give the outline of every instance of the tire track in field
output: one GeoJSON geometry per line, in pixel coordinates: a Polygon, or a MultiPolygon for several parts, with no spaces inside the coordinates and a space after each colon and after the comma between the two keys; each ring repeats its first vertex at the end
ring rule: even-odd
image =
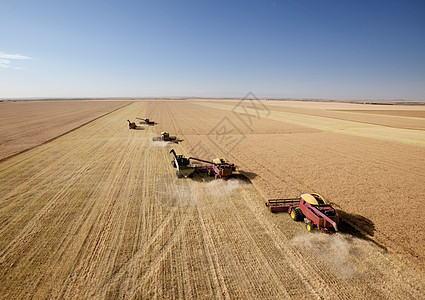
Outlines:
{"type": "MultiPolygon", "coordinates": [[[[110,278],[105,279],[103,283],[99,286],[96,293],[99,297],[99,294],[103,293],[105,288],[112,283],[113,285],[121,281],[124,276],[134,267],[136,263],[140,263],[150,250],[151,253],[155,247],[159,247],[160,243],[158,243],[165,234],[165,231],[170,227],[171,223],[175,220],[178,210],[177,208],[171,211],[163,221],[162,219],[160,226],[158,226],[150,237],[148,242],[142,246],[142,248],[138,249],[128,261],[122,265],[120,267],[116,273],[110,278]]],[[[181,226],[186,224],[180,224],[181,226]]]]}
{"type": "MultiPolygon", "coordinates": [[[[177,282],[177,284],[179,287],[178,291],[179,295],[187,295],[188,292],[190,296],[194,294],[191,293],[199,293],[196,291],[189,292],[195,286],[191,285],[190,286],[184,285],[182,285],[177,282]]],[[[156,289],[158,289],[154,287],[148,288],[146,286],[149,280],[151,280],[152,276],[148,276],[150,277],[147,277],[145,283],[134,291],[135,294],[139,293],[142,289],[146,292],[148,292],[156,289]]],[[[183,260],[181,264],[183,266],[177,268],[176,271],[181,268],[183,268],[183,274],[190,271],[186,267],[187,265],[187,261],[186,263],[184,257],[188,257],[188,259],[191,259],[190,256],[185,255],[186,251],[182,251],[181,258],[183,258],[183,260]]],[[[180,182],[185,182],[184,186],[189,187],[193,190],[192,184],[190,182],[182,180],[184,181],[178,181],[180,182]]],[[[162,262],[160,259],[158,262],[158,268],[166,258],[164,256],[162,262]]],[[[188,208],[184,208],[187,214],[192,214],[186,210],[188,208]]],[[[176,188],[182,187],[181,185],[177,185],[176,188]]],[[[162,292],[158,291],[156,291],[158,292],[160,296],[162,292]]],[[[186,201],[188,200],[181,199],[181,201],[186,201]]],[[[195,194],[196,191],[191,192],[195,194]]],[[[184,196],[187,193],[183,193],[184,196]]],[[[187,232],[187,230],[184,230],[184,232],[187,232]]],[[[183,237],[184,239],[186,234],[183,237]]],[[[210,288],[214,289],[213,287],[210,288]]],[[[174,146],[177,147],[177,145],[174,146]]],[[[168,155],[168,150],[167,153],[168,155]]]]}
{"type": "MultiPolygon", "coordinates": [[[[57,216],[57,210],[60,198],[65,199],[70,196],[73,195],[78,195],[79,192],[76,194],[76,191],[73,191],[71,185],[81,186],[80,182],[78,182],[78,178],[83,178],[87,175],[85,167],[82,169],[79,164],[76,167],[76,172],[73,173],[74,177],[71,177],[71,180],[69,181],[69,177],[65,177],[64,184],[61,189],[57,193],[53,193],[53,197],[47,200],[51,201],[50,206],[52,208],[56,208],[56,211],[51,209],[47,210],[49,211],[48,215],[44,214],[44,216],[39,212],[35,213],[35,218],[37,218],[41,221],[42,220],[47,220],[51,218],[50,216],[54,216],[54,218],[59,219],[68,215],[62,211],[57,216]]],[[[37,249],[39,250],[30,255],[26,255],[25,259],[34,259],[39,257],[43,253],[50,247],[56,247],[57,251],[56,253],[52,253],[46,262],[51,261],[57,258],[59,262],[62,255],[66,252],[63,248],[59,247],[62,246],[64,242],[64,235],[58,235],[56,234],[51,236],[46,242],[46,244],[43,240],[39,240],[36,242],[40,245],[37,249]],[[53,246],[52,241],[54,236],[58,244],[53,246]]],[[[33,284],[26,286],[34,290],[39,290],[44,289],[46,285],[42,281],[50,271],[44,275],[42,275],[43,273],[39,276],[39,280],[33,281],[33,284]],[[43,288],[39,285],[43,284],[43,288]]],[[[57,232],[61,231],[61,230],[66,227],[62,227],[71,224],[65,224],[63,220],[60,224],[59,222],[55,228],[50,228],[47,230],[51,231],[52,229],[57,232]]],[[[63,172],[64,169],[69,168],[65,161],[64,165],[59,168],[58,171],[54,169],[54,172],[63,172]]],[[[93,205],[87,205],[83,207],[89,210],[88,215],[93,208],[93,205]]],[[[75,221],[74,225],[77,225],[77,233],[79,228],[83,227],[75,221]]],[[[31,246],[28,240],[23,240],[26,244],[25,247],[31,246]]],[[[49,166],[49,169],[45,171],[53,170],[53,168],[57,169],[57,166],[49,166]]],[[[63,141],[63,139],[68,139],[72,136],[68,136],[58,140],[59,141],[63,141]]],[[[93,157],[89,157],[89,161],[94,160],[96,155],[91,156],[93,157]]],[[[90,228],[89,233],[93,231],[93,224],[90,228]]],[[[82,146],[83,152],[86,147],[83,143],[82,146]]],[[[32,183],[28,186],[31,188],[36,182],[32,183]]],[[[67,209],[70,208],[68,203],[64,203],[67,207],[67,209]]],[[[54,160],[56,156],[51,156],[52,160],[54,160]]],[[[87,129],[90,127],[89,125],[83,128],[87,129]]],[[[26,270],[21,268],[21,273],[26,270]]],[[[50,289],[53,294],[55,289],[50,289]]],[[[41,149],[44,150],[39,152],[46,152],[45,149],[41,149]]],[[[74,201],[72,201],[69,203],[73,205],[74,201]]],[[[40,151],[38,150],[34,150],[35,153],[40,151]]],[[[26,249],[20,249],[23,250],[24,254],[26,249]]],[[[43,147],[48,147],[51,145],[47,145],[43,147]]],[[[8,257],[10,258],[14,257],[9,255],[8,257]]],[[[99,187],[102,185],[98,182],[95,183],[99,183],[99,187]]],[[[106,172],[106,174],[110,174],[110,172],[106,172]]],[[[77,132],[82,132],[81,129],[77,132]]],[[[70,229],[72,230],[75,228],[73,227],[70,229]]],[[[62,272],[58,269],[59,273],[62,272]]],[[[56,141],[52,143],[58,143],[56,141]]],[[[90,148],[87,148],[88,152],[90,148]]],[[[22,155],[28,155],[27,153],[22,155]]],[[[82,155],[83,158],[86,155],[82,155]]],[[[30,234],[34,235],[34,232],[30,234]]],[[[94,151],[96,154],[98,152],[94,151]]],[[[70,158],[73,156],[71,154],[70,158]]],[[[68,164],[71,166],[73,164],[68,164]]],[[[122,153],[124,153],[124,149],[122,153]]],[[[120,152],[116,152],[116,154],[120,152]]],[[[32,239],[34,240],[32,235],[32,239]]],[[[2,259],[4,258],[2,255],[2,259]]]]}
{"type": "Polygon", "coordinates": [[[201,226],[204,250],[208,262],[209,268],[209,272],[211,275],[213,282],[213,286],[216,290],[215,295],[217,299],[227,299],[231,298],[224,279],[222,267],[220,265],[216,248],[215,249],[215,244],[209,232],[205,223],[204,218],[205,218],[198,207],[197,212],[198,219],[201,226]]]}
{"type": "MultiPolygon", "coordinates": [[[[51,167],[40,170],[38,169],[36,173],[30,177],[23,173],[24,180],[19,180],[19,184],[5,196],[1,202],[2,205],[6,205],[3,203],[13,195],[20,195],[26,190],[28,186],[34,186],[40,184],[38,180],[46,178],[46,175],[51,174],[51,167]]],[[[23,159],[8,162],[4,168],[0,168],[0,174],[16,172],[15,169],[19,170],[23,164],[31,163],[35,168],[34,155],[25,155],[23,159]]],[[[58,157],[57,156],[49,158],[53,164],[61,166],[67,163],[71,163],[71,162],[78,150],[70,146],[68,151],[58,157]]],[[[51,152],[53,148],[57,147],[56,143],[47,145],[43,149],[37,150],[38,154],[36,161],[40,160],[44,153],[51,152]]],[[[96,149],[100,145],[88,145],[92,148],[86,152],[86,156],[91,156],[98,152],[96,149]]],[[[16,182],[7,182],[1,183],[5,186],[16,185],[16,182]]],[[[103,117],[99,117],[89,122],[92,126],[97,120],[103,117]]],[[[73,131],[67,132],[68,138],[73,138],[69,134],[73,131]]],[[[106,160],[108,155],[107,155],[102,158],[106,160]]],[[[112,112],[108,114],[114,113],[112,112]]]]}
{"type": "MultiPolygon", "coordinates": [[[[155,276],[162,273],[163,264],[167,262],[167,257],[169,256],[172,249],[176,244],[180,243],[184,234],[190,215],[187,211],[190,205],[186,200],[180,197],[180,192],[177,206],[170,209],[165,217],[152,225],[153,229],[152,234],[149,234],[149,238],[136,253],[118,274],[119,275],[127,273],[134,274],[132,280],[127,280],[125,286],[127,291],[126,295],[133,297],[141,292],[145,293],[149,288],[149,282],[154,280],[155,276]],[[132,263],[137,261],[138,265],[132,263]]],[[[157,187],[150,185],[145,189],[152,197],[153,193],[157,187]]],[[[150,149],[153,153],[158,151],[165,152],[165,149],[159,149],[151,144],[150,149]]],[[[151,177],[151,182],[156,182],[161,187],[164,182],[151,177]]],[[[171,196],[177,191],[169,189],[164,191],[171,196]]],[[[172,175],[167,175],[168,182],[173,182],[172,175]]],[[[149,162],[148,169],[154,166],[154,162],[149,162]]],[[[179,190],[185,186],[174,186],[179,190]]],[[[146,174],[152,174],[149,170],[146,174]]],[[[145,157],[153,157],[151,155],[145,157]]]]}
{"type": "MultiPolygon", "coordinates": [[[[40,220],[45,217],[61,204],[61,199],[66,198],[65,196],[69,194],[75,184],[89,167],[87,165],[83,165],[83,166],[77,169],[75,173],[69,175],[63,178],[64,185],[62,189],[51,198],[46,199],[46,201],[41,204],[41,206],[36,209],[37,214],[33,216],[22,230],[17,236],[18,240],[12,240],[8,248],[7,246],[4,251],[0,253],[0,258],[6,255],[7,251],[11,250],[10,246],[11,247],[16,247],[22,244],[19,242],[27,239],[28,234],[35,235],[43,229],[39,227],[38,231],[34,232],[34,228],[37,228],[36,224],[40,223],[40,220]]],[[[9,226],[3,226],[0,234],[4,234],[5,231],[10,230],[9,226]]],[[[19,223],[23,221],[18,219],[19,220],[12,220],[13,223],[19,223]]],[[[46,172],[50,171],[47,168],[46,172]]],[[[35,202],[38,199],[34,199],[35,202]]],[[[44,196],[42,194],[40,197],[44,196]]]]}
{"type": "MultiPolygon", "coordinates": [[[[186,225],[188,221],[189,216],[182,213],[188,209],[188,203],[183,199],[179,199],[177,207],[173,207],[166,214],[164,219],[156,221],[152,219],[153,222],[151,226],[152,230],[148,233],[149,239],[134,253],[130,259],[120,266],[111,278],[105,279],[95,294],[104,293],[108,286],[115,286],[119,284],[127,290],[132,292],[126,292],[127,296],[132,293],[138,294],[141,290],[145,290],[147,282],[152,279],[166,259],[172,247],[181,240],[181,235],[185,230],[186,225]],[[162,242],[166,236],[167,242],[166,248],[162,242]],[[129,274],[134,274],[129,278],[123,278],[129,274]],[[152,253],[156,254],[154,258],[151,257],[152,253]]],[[[155,178],[155,163],[158,162],[160,167],[163,163],[159,163],[155,156],[157,152],[165,152],[165,150],[152,145],[151,139],[154,134],[150,132],[148,146],[148,153],[144,157],[146,172],[143,173],[145,186],[143,190],[146,194],[147,199],[152,197],[156,188],[152,183],[159,182],[155,178]]],[[[173,175],[168,175],[169,182],[173,175]]],[[[157,202],[150,202],[149,206],[157,202]]],[[[174,189],[168,189],[168,193],[174,189]]],[[[140,215],[145,215],[145,212],[140,215]]],[[[150,215],[152,213],[146,212],[150,215]]]]}
{"type": "MultiPolygon", "coordinates": [[[[87,240],[86,246],[91,247],[92,251],[89,257],[77,256],[78,260],[84,260],[86,265],[96,265],[91,263],[93,261],[99,260],[99,253],[105,253],[103,244],[112,234],[114,230],[120,231],[121,227],[122,226],[112,227],[110,220],[113,220],[116,214],[125,209],[125,206],[120,211],[118,201],[114,199],[108,203],[108,205],[101,209],[102,212],[94,221],[92,216],[91,220],[92,224],[97,224],[94,226],[92,225],[88,236],[92,236],[92,239],[87,240]],[[101,229],[99,231],[95,228],[101,229]],[[93,241],[93,235],[94,237],[94,243],[93,241]]],[[[127,162],[125,158],[123,160],[119,159],[116,161],[112,167],[113,170],[121,169],[127,162]]],[[[106,179],[106,182],[116,182],[121,180],[119,176],[113,174],[116,172],[111,172],[106,179]]],[[[83,268],[74,272],[87,273],[91,273],[90,269],[86,269],[83,268]]],[[[116,189],[112,189],[112,193],[113,199],[116,193],[116,189]]],[[[108,198],[108,197],[102,193],[98,196],[108,198]]],[[[119,157],[123,157],[124,150],[119,156],[119,157]]],[[[84,279],[85,278],[82,274],[80,277],[84,279]]],[[[97,204],[97,211],[99,208],[97,204]]]]}
{"type": "Polygon", "coordinates": [[[160,253],[155,252],[156,254],[153,260],[149,261],[149,265],[145,265],[143,269],[139,275],[140,279],[138,281],[139,286],[135,286],[128,291],[129,298],[133,298],[138,295],[142,292],[145,286],[154,276],[156,274],[161,271],[161,267],[164,262],[167,256],[171,251],[174,245],[179,242],[183,234],[185,229],[188,222],[188,218],[184,218],[179,221],[176,229],[167,240],[158,246],[160,248],[158,252],[160,253]]]}
{"type": "MultiPolygon", "coordinates": [[[[52,262],[47,264],[55,265],[55,263],[59,263],[59,265],[61,261],[61,257],[64,255],[66,247],[61,247],[59,246],[66,242],[63,239],[62,241],[58,241],[59,247],[58,246],[59,252],[54,255],[51,259],[48,260],[52,262]],[[54,257],[58,257],[57,261],[56,262],[52,261],[54,257]]],[[[81,222],[82,221],[80,225],[78,225],[78,222],[73,223],[76,225],[77,229],[72,235],[70,233],[70,237],[78,233],[79,229],[79,228],[83,227],[84,223],[84,218],[80,218],[81,222]]],[[[65,217],[68,215],[65,213],[61,213],[62,217],[58,219],[62,219],[65,221],[70,219],[65,217]]],[[[68,242],[67,243],[72,245],[73,240],[69,238],[69,235],[64,235],[64,238],[68,238],[68,242]]],[[[89,212],[84,214],[88,215],[90,214],[93,208],[93,204],[89,208],[89,212]]],[[[93,226],[89,229],[92,230],[93,226]]],[[[74,230],[74,227],[70,228],[74,230]]],[[[60,225],[62,224],[57,224],[60,225]]]]}
{"type": "MultiPolygon", "coordinates": [[[[127,201],[120,201],[122,192],[127,197],[131,197],[133,193],[135,185],[130,174],[134,172],[135,168],[131,162],[133,155],[137,151],[139,146],[137,144],[133,144],[130,149],[127,147],[119,147],[115,153],[116,157],[121,158],[115,160],[112,166],[108,176],[102,186],[110,186],[112,194],[100,196],[109,200],[108,206],[104,207],[98,207],[102,213],[91,222],[97,225],[97,233],[93,232],[94,238],[88,246],[91,250],[89,256],[83,257],[79,257],[79,260],[83,262],[75,272],[78,274],[89,274],[93,272],[98,268],[94,262],[100,260],[100,256],[108,255],[110,261],[114,262],[117,254],[117,250],[110,250],[104,246],[108,244],[111,239],[119,246],[122,240],[120,233],[124,231],[125,227],[125,223],[112,221],[119,219],[119,215],[128,215],[128,205],[127,201]],[[123,172],[128,168],[129,172],[123,172]],[[119,226],[112,226],[116,224],[119,226]]],[[[110,264],[103,267],[108,274],[112,267],[110,264]]],[[[83,275],[77,280],[82,281],[90,280],[83,275]]],[[[71,286],[79,284],[74,282],[71,286]]]]}
{"type": "MultiPolygon", "coordinates": [[[[75,159],[72,159],[79,150],[77,149],[60,156],[60,158],[52,157],[52,165],[60,165],[59,174],[50,167],[46,168],[26,181],[18,181],[17,187],[3,197],[1,210],[4,212],[8,210],[21,211],[32,211],[41,209],[48,212],[47,208],[52,205],[55,199],[60,199],[66,191],[70,189],[81,176],[91,168],[92,166],[75,163],[75,159]],[[39,203],[38,199],[46,194],[47,191],[40,193],[36,190],[35,191],[38,195],[31,192],[27,187],[36,186],[46,186],[46,189],[53,184],[52,180],[56,182],[60,181],[64,183],[62,194],[57,194],[55,198],[45,200],[44,202],[49,201],[45,204],[39,203]],[[38,205],[39,207],[28,207],[28,203],[22,204],[29,197],[31,198],[31,202],[34,205],[38,205]],[[69,167],[73,168],[74,164],[76,167],[74,173],[68,173],[69,167]],[[45,206],[45,208],[40,208],[40,204],[45,206]],[[14,199],[21,199],[19,202],[14,199]],[[13,205],[10,207],[6,204],[13,205]]],[[[95,148],[100,146],[96,145],[88,149],[88,155],[84,158],[89,161],[95,157],[99,152],[95,148]]],[[[22,223],[23,219],[11,219],[5,224],[22,223]]],[[[99,162],[103,162],[108,155],[102,157],[98,157],[99,162]]],[[[9,229],[8,225],[1,228],[3,232],[9,229]]],[[[38,219],[33,220],[33,223],[38,221],[42,216],[41,214],[38,219]]],[[[17,214],[18,217],[24,217],[19,215],[17,214]]],[[[81,162],[84,159],[80,158],[81,162]]]]}

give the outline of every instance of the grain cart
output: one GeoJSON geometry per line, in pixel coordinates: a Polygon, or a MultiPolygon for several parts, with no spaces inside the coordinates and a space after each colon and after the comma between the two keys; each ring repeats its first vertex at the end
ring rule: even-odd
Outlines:
{"type": "Polygon", "coordinates": [[[130,122],[130,120],[127,120],[129,124],[129,129],[136,129],[137,127],[137,126],[135,122],[130,122]]]}
{"type": "Polygon", "coordinates": [[[312,230],[316,227],[322,231],[327,232],[337,232],[340,219],[336,211],[323,196],[316,193],[303,193],[298,198],[280,199],[271,199],[267,201],[266,206],[271,212],[288,212],[291,218],[295,221],[300,221],[304,219],[308,231],[312,230]]]}
{"type": "Polygon", "coordinates": [[[157,137],[153,137],[153,141],[165,141],[176,142],[176,136],[170,136],[169,133],[164,131],[165,132],[161,132],[161,136],[157,137]]]}
{"type": "Polygon", "coordinates": [[[149,125],[153,125],[156,123],[153,121],[151,121],[147,118],[142,118],[136,117],[136,119],[142,120],[138,123],[141,124],[149,125]]]}
{"type": "Polygon", "coordinates": [[[216,179],[219,178],[226,180],[231,177],[236,170],[235,165],[227,162],[223,159],[214,159],[212,162],[194,157],[185,158],[183,155],[177,155],[173,148],[169,151],[174,155],[175,159],[171,162],[174,168],[178,168],[177,169],[176,173],[179,178],[192,176],[196,173],[206,173],[210,176],[214,176],[216,179]],[[205,163],[209,165],[194,166],[191,161],[195,161],[205,163]]]}
{"type": "Polygon", "coordinates": [[[222,158],[219,158],[213,159],[213,162],[193,157],[189,157],[189,159],[209,164],[209,166],[198,167],[198,173],[205,172],[210,176],[214,176],[216,178],[214,179],[220,178],[224,180],[226,180],[230,178],[233,174],[236,169],[235,165],[227,162],[222,158]]]}

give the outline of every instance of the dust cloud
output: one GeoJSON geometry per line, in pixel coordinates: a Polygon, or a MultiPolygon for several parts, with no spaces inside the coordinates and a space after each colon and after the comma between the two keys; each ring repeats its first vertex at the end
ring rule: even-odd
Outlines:
{"type": "Polygon", "coordinates": [[[214,197],[220,197],[230,195],[237,190],[241,188],[245,185],[247,184],[247,183],[239,179],[230,179],[226,181],[224,180],[218,180],[218,179],[210,182],[206,185],[206,189],[209,194],[214,197]]]}
{"type": "Polygon", "coordinates": [[[165,141],[153,141],[153,145],[159,147],[165,147],[170,144],[169,142],[165,141]]]}
{"type": "Polygon", "coordinates": [[[292,243],[296,246],[322,260],[335,274],[337,276],[344,279],[352,278],[356,273],[356,267],[353,257],[359,253],[364,246],[366,246],[366,242],[357,238],[355,238],[349,235],[341,234],[326,234],[317,232],[319,233],[312,233],[306,234],[293,238],[292,243]]]}

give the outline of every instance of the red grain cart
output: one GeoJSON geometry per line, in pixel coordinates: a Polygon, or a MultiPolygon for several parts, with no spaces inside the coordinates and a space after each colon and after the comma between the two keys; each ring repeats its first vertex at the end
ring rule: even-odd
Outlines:
{"type": "Polygon", "coordinates": [[[220,178],[224,180],[228,179],[233,175],[236,170],[236,168],[234,164],[229,163],[222,158],[219,158],[213,159],[213,162],[193,157],[189,157],[189,159],[209,164],[209,165],[204,166],[200,167],[197,167],[197,171],[198,173],[207,172],[208,176],[213,176],[216,178],[214,179],[220,178]]]}

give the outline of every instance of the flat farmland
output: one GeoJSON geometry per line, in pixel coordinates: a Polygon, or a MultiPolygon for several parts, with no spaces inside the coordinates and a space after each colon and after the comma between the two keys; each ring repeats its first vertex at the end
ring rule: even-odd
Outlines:
{"type": "Polygon", "coordinates": [[[127,101],[68,101],[8,101],[0,103],[0,160],[19,153],[36,146],[53,138],[57,137],[113,110],[130,103],[127,101]]]}
{"type": "Polygon", "coordinates": [[[164,298],[272,299],[283,298],[305,299],[376,298],[421,298],[425,289],[424,251],[425,237],[420,219],[424,197],[423,184],[425,177],[425,137],[421,113],[381,115],[358,111],[359,105],[339,111],[340,107],[303,107],[272,101],[154,101],[135,101],[117,110],[111,107],[105,114],[59,137],[0,162],[0,299],[27,298],[127,298],[131,299],[164,298]],[[294,223],[287,214],[271,214],[263,204],[268,198],[297,196],[301,192],[320,192],[335,204],[346,221],[339,234],[307,233],[302,223],[294,223]],[[207,159],[223,157],[237,164],[242,175],[228,181],[214,180],[204,177],[178,180],[170,163],[172,147],[178,153],[207,159]],[[128,130],[126,119],[148,117],[158,123],[154,126],[144,126],[139,130],[128,130]],[[183,141],[178,144],[156,143],[151,139],[165,129],[183,141]]]}

